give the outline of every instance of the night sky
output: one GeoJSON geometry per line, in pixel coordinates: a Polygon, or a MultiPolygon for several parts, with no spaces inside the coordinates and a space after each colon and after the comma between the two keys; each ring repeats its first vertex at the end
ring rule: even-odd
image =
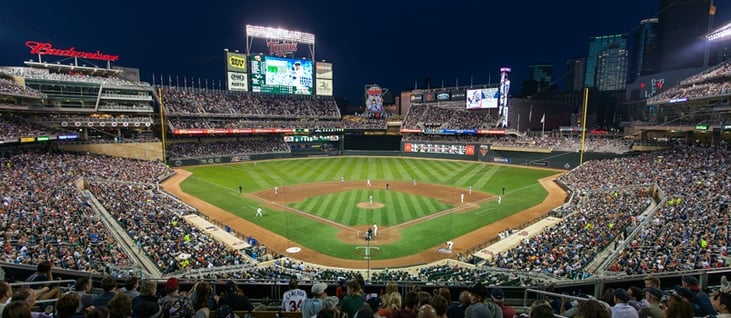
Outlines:
{"type": "MultiPolygon", "coordinates": [[[[586,56],[589,36],[627,33],[637,27],[642,19],[658,17],[659,0],[565,1],[379,1],[185,1],[49,1],[5,0],[0,11],[1,66],[20,66],[24,60],[35,58],[23,44],[29,40],[52,42],[58,48],[74,47],[78,50],[120,55],[119,66],[140,68],[143,81],[151,82],[153,72],[158,83],[160,73],[165,80],[176,75],[220,81],[224,80],[224,48],[246,51],[244,26],[248,24],[283,28],[313,33],[316,37],[316,59],[334,63],[334,96],[348,97],[353,104],[362,104],[364,84],[376,83],[396,94],[417,84],[424,88],[425,78],[431,78],[431,87],[462,85],[497,82],[501,65],[511,67],[514,89],[518,90],[521,82],[527,79],[529,64],[546,63],[554,65],[554,80],[561,86],[566,61],[571,57],[586,56]]],[[[731,0],[717,0],[716,22],[731,21],[731,0]]],[[[266,48],[263,39],[256,39],[251,52],[263,52],[266,48]]],[[[309,56],[303,44],[297,56],[309,56]]]]}

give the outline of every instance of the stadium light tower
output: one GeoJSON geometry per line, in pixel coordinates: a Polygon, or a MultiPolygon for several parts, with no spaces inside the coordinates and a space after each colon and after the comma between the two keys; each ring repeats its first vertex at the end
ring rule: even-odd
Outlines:
{"type": "Polygon", "coordinates": [[[715,30],[712,31],[705,35],[704,37],[708,42],[721,41],[729,40],[731,37],[731,21],[723,26],[720,27],[715,30]]]}

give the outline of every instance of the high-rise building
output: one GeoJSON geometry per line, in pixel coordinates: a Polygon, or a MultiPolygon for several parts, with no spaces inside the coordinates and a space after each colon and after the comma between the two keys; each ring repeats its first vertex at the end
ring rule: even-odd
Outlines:
{"type": "Polygon", "coordinates": [[[604,50],[600,51],[597,60],[595,82],[595,86],[600,91],[611,91],[622,90],[626,87],[628,66],[628,50],[618,44],[614,44],[604,50]]]}
{"type": "Polygon", "coordinates": [[[645,19],[641,21],[639,26],[631,35],[631,52],[629,68],[628,82],[633,82],[637,78],[644,75],[657,73],[659,60],[657,54],[657,28],[658,18],[645,19]]]}
{"type": "Polygon", "coordinates": [[[552,77],[554,65],[550,64],[530,64],[529,67],[529,80],[535,81],[537,84],[538,91],[542,91],[546,89],[552,85],[552,77]]]}
{"type": "MultiPolygon", "coordinates": [[[[589,39],[589,50],[586,61],[586,69],[584,81],[584,87],[596,87],[597,77],[597,71],[600,55],[604,56],[606,58],[610,57],[601,53],[608,49],[624,49],[626,53],[627,43],[627,38],[626,34],[617,34],[615,35],[596,36],[589,39]]],[[[603,74],[608,75],[609,70],[605,69],[603,74]]],[[[625,64],[625,73],[627,70],[625,64]]],[[[626,73],[624,77],[626,81],[626,73]]]]}
{"type": "Polygon", "coordinates": [[[566,66],[566,91],[576,91],[581,90],[584,86],[584,76],[586,64],[586,58],[582,57],[575,57],[568,60],[566,66]]]}
{"type": "Polygon", "coordinates": [[[660,4],[657,28],[657,42],[659,57],[659,67],[658,72],[663,72],[689,68],[706,67],[715,63],[715,61],[707,61],[707,54],[710,45],[702,39],[703,35],[712,30],[713,24],[712,16],[713,0],[660,0],[660,4]]]}

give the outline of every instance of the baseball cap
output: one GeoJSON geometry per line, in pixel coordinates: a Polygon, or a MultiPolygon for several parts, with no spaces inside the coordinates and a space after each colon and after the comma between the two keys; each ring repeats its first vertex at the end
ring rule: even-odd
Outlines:
{"type": "Polygon", "coordinates": [[[663,294],[664,293],[660,290],[656,288],[652,287],[647,287],[649,288],[645,288],[645,293],[648,293],[658,300],[662,298],[663,294]]]}
{"type": "Polygon", "coordinates": [[[179,280],[173,276],[166,281],[165,286],[166,290],[177,290],[179,287],[179,280]]]}
{"type": "Polygon", "coordinates": [[[326,297],[323,301],[323,308],[328,308],[326,309],[331,310],[335,309],[339,301],[339,299],[335,296],[328,296],[330,297],[326,297]]]}
{"type": "Polygon", "coordinates": [[[683,276],[682,279],[682,281],[689,285],[694,286],[699,284],[698,280],[693,276],[683,276]]]}
{"type": "Polygon", "coordinates": [[[617,298],[623,301],[627,301],[629,300],[629,296],[628,291],[622,288],[616,288],[618,289],[614,290],[613,295],[617,298]]]}
{"type": "Polygon", "coordinates": [[[312,294],[317,295],[324,293],[327,288],[327,284],[323,283],[317,283],[313,285],[311,289],[312,294]]]}
{"type": "Polygon", "coordinates": [[[470,288],[470,292],[478,296],[487,297],[489,294],[489,292],[487,288],[479,282],[475,284],[470,288]]]}
{"type": "Polygon", "coordinates": [[[502,300],[505,296],[504,290],[502,288],[496,287],[494,288],[493,288],[491,292],[491,296],[493,299],[502,300]]]}

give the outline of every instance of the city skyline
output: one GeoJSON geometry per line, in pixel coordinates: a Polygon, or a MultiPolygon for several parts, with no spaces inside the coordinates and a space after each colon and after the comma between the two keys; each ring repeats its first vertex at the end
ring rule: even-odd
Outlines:
{"type": "MultiPolygon", "coordinates": [[[[376,1],[363,8],[344,3],[279,1],[266,4],[217,2],[204,5],[196,3],[150,3],[131,1],[124,8],[82,0],[71,6],[48,3],[37,5],[13,0],[5,5],[8,10],[0,14],[0,36],[6,39],[0,65],[17,66],[36,56],[30,55],[24,41],[48,41],[60,47],[74,47],[84,51],[98,51],[121,56],[115,65],[140,68],[142,81],[152,82],[152,76],[199,78],[216,82],[224,80],[224,49],[245,51],[247,45],[244,30],[246,24],[278,27],[312,33],[316,36],[316,59],[333,62],[335,95],[349,98],[352,104],[363,104],[363,86],[376,83],[394,93],[417,86],[424,87],[428,78],[432,87],[498,83],[500,66],[512,67],[513,94],[519,93],[521,82],[527,80],[530,64],[550,64],[554,66],[553,80],[563,88],[566,62],[574,57],[587,57],[589,37],[627,33],[640,26],[641,20],[658,16],[659,1],[614,1],[610,3],[587,3],[576,1],[561,3],[475,3],[459,1],[445,5],[436,1],[421,2],[418,6],[376,1]]],[[[716,25],[728,20],[730,8],[728,3],[717,3],[716,25]]],[[[307,56],[302,44],[297,56],[307,56]]],[[[262,47],[262,40],[253,43],[254,47],[262,47]]]]}

